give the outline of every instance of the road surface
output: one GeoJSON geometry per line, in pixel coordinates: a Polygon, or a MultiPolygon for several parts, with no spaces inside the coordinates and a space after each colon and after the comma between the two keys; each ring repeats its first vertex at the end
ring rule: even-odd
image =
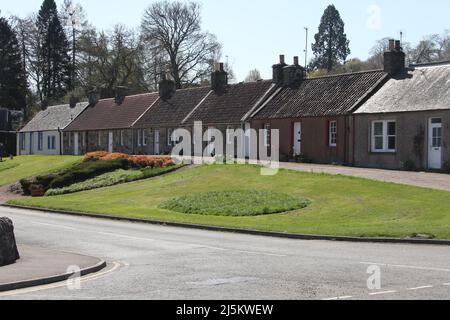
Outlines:
{"type": "MultiPolygon", "coordinates": [[[[109,264],[109,269],[97,276],[87,277],[76,289],[61,285],[1,294],[0,299],[215,299],[219,300],[238,299],[408,299],[450,299],[450,248],[444,246],[381,244],[316,241],[303,241],[168,227],[54,214],[0,207],[0,216],[7,216],[14,220],[18,242],[23,245],[32,245],[104,258],[109,264]],[[376,274],[380,271],[381,288],[368,288],[368,269],[376,274]]],[[[377,286],[377,278],[371,278],[370,284],[377,286]]]]}

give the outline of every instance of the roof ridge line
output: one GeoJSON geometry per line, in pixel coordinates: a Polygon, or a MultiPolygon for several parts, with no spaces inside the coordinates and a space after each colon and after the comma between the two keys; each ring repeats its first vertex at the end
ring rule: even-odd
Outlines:
{"type": "Polygon", "coordinates": [[[344,76],[348,76],[362,74],[367,73],[384,72],[382,69],[372,69],[374,70],[370,70],[355,72],[347,73],[343,73],[328,75],[320,76],[316,77],[306,78],[303,80],[311,80],[327,78],[339,77],[344,76]]]}
{"type": "Polygon", "coordinates": [[[204,98],[196,105],[186,117],[182,120],[181,124],[183,125],[192,115],[203,103],[211,94],[213,91],[214,90],[210,90],[204,98]]]}
{"type": "Polygon", "coordinates": [[[135,121],[131,124],[130,128],[133,128],[137,123],[138,122],[139,122],[146,113],[161,99],[159,95],[158,98],[152,103],[150,105],[135,121]]]}
{"type": "Polygon", "coordinates": [[[276,86],[275,82],[274,84],[273,82],[270,87],[266,91],[258,100],[254,105],[244,116],[241,120],[243,122],[247,120],[253,113],[258,107],[262,103],[263,103],[266,98],[272,91],[276,86]]]}

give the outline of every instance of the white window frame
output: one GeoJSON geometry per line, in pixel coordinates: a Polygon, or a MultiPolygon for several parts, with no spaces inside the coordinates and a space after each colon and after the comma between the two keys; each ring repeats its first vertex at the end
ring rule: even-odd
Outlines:
{"type": "Polygon", "coordinates": [[[21,132],[19,138],[20,150],[22,150],[22,151],[26,149],[25,137],[25,133],[21,132]]]}
{"type": "Polygon", "coordinates": [[[333,121],[329,121],[329,146],[333,148],[337,147],[337,142],[338,128],[338,124],[336,120],[331,120],[333,121]]]}
{"type": "Polygon", "coordinates": [[[143,146],[147,146],[148,142],[147,134],[146,129],[142,129],[142,144],[143,146]]]}
{"type": "Polygon", "coordinates": [[[124,134],[123,130],[120,130],[120,145],[123,146],[124,146],[124,137],[123,132],[124,134]]]}
{"type": "Polygon", "coordinates": [[[56,150],[56,136],[51,136],[52,150],[56,150]]]}
{"type": "Polygon", "coordinates": [[[268,148],[269,147],[271,146],[270,135],[271,128],[271,124],[269,123],[265,123],[264,126],[264,147],[268,148]]]}
{"type": "Polygon", "coordinates": [[[137,132],[137,146],[141,146],[141,129],[138,129],[137,132]]]}
{"type": "Polygon", "coordinates": [[[101,141],[102,143],[101,138],[101,131],[97,131],[97,141],[98,147],[101,147],[101,141]]]}
{"type": "Polygon", "coordinates": [[[65,133],[65,135],[67,138],[68,144],[68,148],[71,148],[71,144],[72,146],[71,142],[72,132],[67,132],[69,133],[65,133]]]}
{"type": "Polygon", "coordinates": [[[371,151],[374,153],[395,153],[397,150],[397,124],[395,120],[374,120],[376,121],[372,121],[371,130],[371,151]],[[382,130],[382,135],[379,135],[375,136],[375,125],[381,123],[383,127],[382,130]],[[382,137],[383,139],[383,148],[381,149],[376,149],[376,138],[378,137],[382,137]],[[396,129],[395,131],[395,135],[389,135],[388,128],[389,130],[389,124],[394,123],[396,129]],[[396,148],[394,149],[390,149],[389,146],[389,139],[391,138],[393,137],[395,138],[395,142],[396,148]]]}
{"type": "Polygon", "coordinates": [[[167,146],[172,147],[174,146],[174,141],[172,139],[172,135],[174,131],[172,128],[168,128],[167,131],[167,146]]]}
{"type": "Polygon", "coordinates": [[[41,151],[43,150],[43,132],[38,132],[38,150],[41,151]]]}

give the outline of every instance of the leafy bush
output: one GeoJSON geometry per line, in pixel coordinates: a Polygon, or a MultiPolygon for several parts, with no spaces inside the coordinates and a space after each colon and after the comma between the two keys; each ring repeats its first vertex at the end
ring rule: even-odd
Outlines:
{"type": "Polygon", "coordinates": [[[104,161],[84,162],[75,166],[66,172],[58,176],[52,180],[48,186],[48,188],[52,189],[56,188],[60,188],[95,177],[102,174],[120,169],[125,169],[129,167],[129,162],[125,159],[119,159],[115,160],[109,161],[104,161]]]}
{"type": "Polygon", "coordinates": [[[34,177],[30,179],[23,179],[20,181],[22,188],[26,194],[30,194],[31,190],[38,186],[42,187],[46,192],[49,189],[66,187],[66,186],[88,179],[95,177],[104,173],[114,171],[120,169],[127,169],[130,165],[126,159],[117,159],[119,160],[107,161],[101,161],[83,162],[75,165],[57,174],[51,174],[34,177]]]}
{"type": "Polygon", "coordinates": [[[222,216],[253,216],[271,214],[286,212],[304,208],[311,204],[308,200],[296,198],[286,194],[263,191],[251,190],[238,190],[234,191],[229,191],[200,193],[173,199],[162,203],[159,207],[164,209],[187,214],[211,215],[222,216]]]}
{"type": "Polygon", "coordinates": [[[45,193],[45,196],[53,196],[72,193],[106,187],[113,186],[118,184],[130,182],[153,177],[171,172],[179,168],[174,166],[169,168],[146,168],[138,170],[134,169],[125,170],[121,169],[112,172],[106,173],[91,179],[62,188],[50,189],[45,193]]]}
{"type": "Polygon", "coordinates": [[[100,151],[96,151],[98,152],[94,152],[88,153],[86,154],[83,161],[86,162],[92,161],[95,160],[99,160],[104,157],[108,155],[108,152],[100,151]]]}

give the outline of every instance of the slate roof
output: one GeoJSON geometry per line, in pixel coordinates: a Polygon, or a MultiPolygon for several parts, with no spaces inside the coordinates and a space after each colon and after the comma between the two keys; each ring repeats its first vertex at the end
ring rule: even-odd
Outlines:
{"type": "Polygon", "coordinates": [[[189,114],[208,94],[212,90],[208,87],[200,87],[198,88],[192,88],[177,90],[173,96],[167,101],[160,99],[135,123],[134,127],[142,128],[149,127],[178,127],[189,114]]]}
{"type": "Polygon", "coordinates": [[[64,130],[67,131],[91,131],[100,130],[123,129],[129,128],[147,111],[149,107],[159,99],[159,93],[149,93],[145,94],[124,97],[126,98],[124,100],[120,105],[116,104],[114,98],[101,100],[95,105],[87,107],[85,111],[64,130]]]}
{"type": "Polygon", "coordinates": [[[404,112],[435,110],[450,109],[450,62],[440,64],[417,66],[406,74],[391,79],[376,93],[355,112],[356,114],[369,113],[381,113],[404,112]]]}
{"type": "Polygon", "coordinates": [[[242,122],[244,118],[252,109],[273,87],[272,81],[260,81],[257,82],[228,85],[222,93],[211,92],[205,100],[186,118],[183,124],[193,124],[194,121],[201,121],[205,124],[229,124],[242,122]]]}
{"type": "Polygon", "coordinates": [[[87,101],[82,103],[78,103],[74,108],[70,108],[69,104],[64,105],[50,106],[45,110],[41,111],[29,122],[19,131],[22,132],[52,131],[65,128],[85,110],[88,105],[87,101]]]}
{"type": "Polygon", "coordinates": [[[295,88],[283,88],[259,110],[253,114],[254,119],[277,119],[307,117],[324,116],[332,116],[350,113],[360,101],[379,84],[383,82],[387,77],[386,73],[380,70],[328,76],[314,78],[304,79],[299,86],[295,88]]]}

